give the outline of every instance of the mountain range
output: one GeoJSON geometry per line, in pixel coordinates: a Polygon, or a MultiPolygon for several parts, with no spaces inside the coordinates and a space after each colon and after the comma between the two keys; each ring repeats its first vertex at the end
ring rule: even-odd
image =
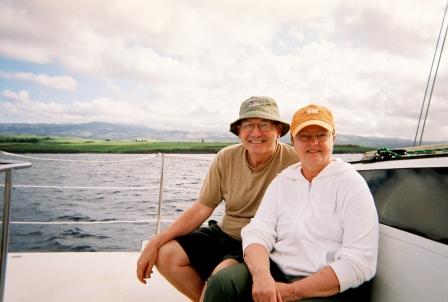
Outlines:
{"type": "MultiPolygon", "coordinates": [[[[89,123],[73,124],[39,123],[0,123],[0,134],[32,134],[46,136],[58,136],[73,137],[93,139],[108,139],[112,140],[127,139],[140,139],[160,141],[205,141],[210,142],[223,141],[227,142],[232,141],[238,141],[237,137],[228,131],[217,132],[181,131],[177,130],[173,131],[154,129],[139,125],[121,124],[98,122],[91,122],[89,123]]],[[[391,148],[396,148],[412,146],[414,141],[407,139],[376,137],[369,137],[341,134],[337,134],[337,144],[350,144],[378,148],[384,147],[391,148]]],[[[281,140],[289,143],[289,135],[285,135],[281,140]]],[[[438,142],[424,142],[428,144],[438,142]]]]}

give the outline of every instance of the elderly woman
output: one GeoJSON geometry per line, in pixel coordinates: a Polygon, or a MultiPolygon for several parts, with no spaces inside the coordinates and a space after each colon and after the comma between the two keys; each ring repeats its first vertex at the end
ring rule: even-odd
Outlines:
{"type": "Polygon", "coordinates": [[[222,270],[209,279],[204,301],[297,301],[309,298],[324,297],[328,298],[312,299],[312,301],[366,301],[361,296],[365,286],[358,287],[375,276],[378,250],[378,219],[372,196],[364,179],[348,164],[332,156],[335,137],[335,125],[332,113],[327,108],[317,105],[310,105],[298,110],[293,117],[291,125],[291,134],[295,151],[300,159],[300,163],[293,164],[276,177],[269,187],[255,216],[250,223],[242,229],[242,236],[245,262],[222,270]]]}

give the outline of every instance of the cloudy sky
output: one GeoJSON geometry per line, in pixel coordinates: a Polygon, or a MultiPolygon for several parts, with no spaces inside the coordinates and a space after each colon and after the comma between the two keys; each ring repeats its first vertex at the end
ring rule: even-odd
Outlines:
{"type": "MultiPolygon", "coordinates": [[[[252,95],[267,95],[277,99],[283,119],[288,120],[298,108],[309,103],[318,103],[330,107],[334,112],[339,133],[372,136],[414,138],[427,80],[447,0],[377,0],[373,1],[345,0],[282,1],[202,0],[80,1],[0,0],[0,122],[16,122],[75,123],[97,121],[146,125],[151,128],[220,131],[227,131],[229,122],[237,118],[240,102],[252,95]]],[[[448,141],[448,56],[446,52],[440,64],[438,78],[434,91],[424,138],[448,141]]]]}

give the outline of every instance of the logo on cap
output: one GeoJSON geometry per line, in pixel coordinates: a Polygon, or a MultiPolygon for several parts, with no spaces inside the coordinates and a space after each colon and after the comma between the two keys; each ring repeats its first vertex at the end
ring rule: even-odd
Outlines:
{"type": "Polygon", "coordinates": [[[265,101],[267,100],[259,99],[254,99],[250,100],[247,104],[249,107],[253,107],[262,105],[269,102],[265,101]]]}
{"type": "Polygon", "coordinates": [[[319,112],[319,110],[315,108],[310,108],[304,113],[307,115],[318,114],[319,112]]]}

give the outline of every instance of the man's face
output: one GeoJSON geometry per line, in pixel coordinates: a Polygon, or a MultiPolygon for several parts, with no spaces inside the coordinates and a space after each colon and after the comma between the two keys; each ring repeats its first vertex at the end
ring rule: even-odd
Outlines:
{"type": "Polygon", "coordinates": [[[242,121],[239,126],[239,136],[242,143],[245,146],[249,153],[249,155],[255,155],[271,154],[275,150],[276,142],[278,138],[281,131],[281,126],[272,121],[258,118],[250,118],[242,121]]]}
{"type": "Polygon", "coordinates": [[[317,125],[314,125],[303,128],[298,134],[293,137],[293,142],[295,151],[298,155],[303,168],[313,171],[320,171],[330,162],[334,144],[334,136],[326,129],[317,125]]]}

